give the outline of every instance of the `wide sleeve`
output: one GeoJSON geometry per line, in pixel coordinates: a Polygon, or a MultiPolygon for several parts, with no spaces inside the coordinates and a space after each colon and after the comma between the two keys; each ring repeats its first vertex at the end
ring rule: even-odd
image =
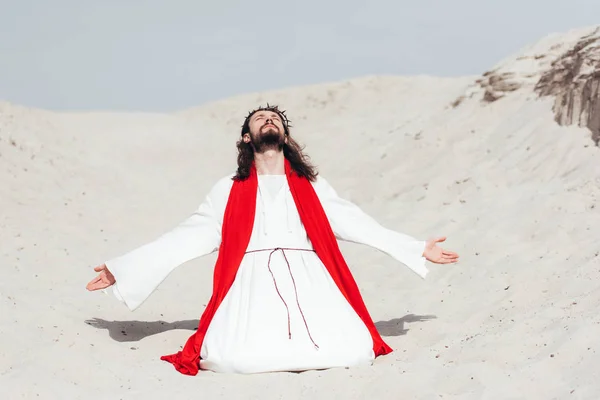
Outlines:
{"type": "Polygon", "coordinates": [[[323,178],[319,176],[314,184],[315,190],[320,200],[336,238],[342,240],[366,245],[384,252],[405,265],[422,278],[427,275],[426,260],[423,254],[426,242],[418,240],[410,236],[384,227],[353,203],[338,196],[334,188],[323,178]]]}
{"type": "Polygon", "coordinates": [[[195,212],[173,229],[154,240],[119,257],[105,263],[110,272],[114,275],[116,282],[112,287],[114,295],[132,311],[139,307],[168,275],[177,267],[188,261],[213,252],[220,246],[221,238],[222,215],[215,204],[223,195],[223,185],[212,190],[195,212]]]}

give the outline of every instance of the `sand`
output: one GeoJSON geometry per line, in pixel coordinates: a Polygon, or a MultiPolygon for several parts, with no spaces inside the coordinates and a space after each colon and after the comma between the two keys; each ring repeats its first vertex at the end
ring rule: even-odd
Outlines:
{"type": "Polygon", "coordinates": [[[500,62],[492,71],[513,71],[519,87],[493,102],[481,101],[484,88],[475,82],[482,77],[377,76],[237,97],[170,114],[118,113],[111,112],[59,113],[0,103],[0,387],[2,399],[159,399],[170,398],[239,399],[595,399],[600,397],[600,316],[600,245],[600,149],[593,144],[588,128],[558,125],[554,120],[553,99],[537,97],[533,85],[553,60],[593,28],[587,28],[550,36],[500,62]],[[214,254],[180,266],[139,309],[132,313],[112,296],[84,290],[96,265],[143,244],[175,226],[193,212],[215,180],[235,170],[235,144],[246,111],[267,102],[283,105],[293,122],[292,134],[303,144],[320,171],[343,196],[355,202],[384,225],[419,238],[448,235],[446,246],[462,255],[458,265],[429,265],[430,274],[424,281],[386,255],[367,247],[343,243],[342,248],[380,332],[395,351],[377,359],[372,367],[289,373],[234,375],[203,372],[194,377],[181,375],[158,357],[176,351],[190,335],[210,295],[214,254]],[[545,54],[543,61],[532,61],[532,54],[545,54]]]}

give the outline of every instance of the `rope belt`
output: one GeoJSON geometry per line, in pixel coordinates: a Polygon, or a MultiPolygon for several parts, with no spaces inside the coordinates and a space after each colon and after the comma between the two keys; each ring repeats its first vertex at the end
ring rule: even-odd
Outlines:
{"type": "Polygon", "coordinates": [[[245,254],[270,251],[267,266],[272,278],[277,293],[286,308],[287,313],[288,335],[291,340],[291,324],[289,307],[280,292],[274,275],[271,269],[271,259],[273,254],[278,251],[281,251],[287,265],[290,276],[293,284],[297,306],[304,322],[305,327],[309,337],[316,349],[320,349],[313,339],[303,312],[299,302],[297,289],[296,285],[287,256],[285,251],[293,251],[316,252],[312,249],[290,248],[286,248],[276,247],[278,248],[266,249],[262,249],[247,251],[245,254]]]}

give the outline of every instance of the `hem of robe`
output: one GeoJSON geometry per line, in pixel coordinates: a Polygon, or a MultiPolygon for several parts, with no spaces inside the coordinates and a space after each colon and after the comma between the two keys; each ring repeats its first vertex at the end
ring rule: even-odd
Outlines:
{"type": "Polygon", "coordinates": [[[210,371],[216,373],[247,374],[274,373],[275,372],[299,372],[319,370],[324,370],[338,368],[348,368],[366,366],[372,366],[376,357],[372,350],[369,360],[365,359],[357,362],[349,363],[328,363],[316,364],[312,366],[306,366],[308,365],[294,367],[290,365],[277,368],[230,368],[219,368],[219,364],[215,362],[200,360],[200,370],[205,371],[210,371]]]}

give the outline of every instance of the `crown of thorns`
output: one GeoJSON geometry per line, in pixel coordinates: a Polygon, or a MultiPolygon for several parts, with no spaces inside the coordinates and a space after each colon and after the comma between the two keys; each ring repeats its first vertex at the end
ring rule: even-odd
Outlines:
{"type": "Polygon", "coordinates": [[[286,110],[280,110],[278,105],[270,105],[268,102],[265,107],[261,106],[254,110],[250,111],[245,119],[244,124],[241,128],[244,128],[254,114],[261,111],[268,111],[275,112],[281,116],[284,127],[291,128],[291,120],[289,120],[286,114],[286,110]]]}

